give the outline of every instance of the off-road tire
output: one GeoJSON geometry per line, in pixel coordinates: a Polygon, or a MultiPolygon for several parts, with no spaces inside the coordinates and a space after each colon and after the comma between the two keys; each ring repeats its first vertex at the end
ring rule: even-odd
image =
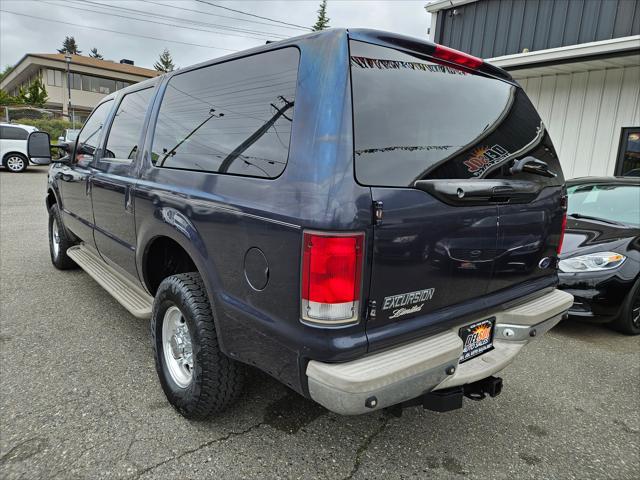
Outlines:
{"type": "Polygon", "coordinates": [[[640,335],[640,325],[634,324],[633,320],[638,313],[634,310],[638,308],[638,300],[640,297],[640,280],[638,280],[633,287],[625,299],[620,315],[611,323],[611,327],[627,335],[640,335]]]}
{"type": "Polygon", "coordinates": [[[155,296],[150,326],[151,330],[156,368],[162,388],[171,405],[186,418],[199,420],[208,418],[228,407],[240,394],[244,381],[244,369],[242,365],[226,356],[221,350],[218,341],[211,307],[205,286],[199,274],[194,272],[179,274],[168,277],[162,281],[155,296]],[[189,330],[193,352],[193,362],[192,379],[185,388],[181,388],[172,378],[165,361],[162,336],[163,322],[167,311],[172,305],[179,308],[189,330]]]}
{"type": "Polygon", "coordinates": [[[49,210],[48,231],[50,255],[52,264],[58,269],[65,270],[78,268],[78,266],[67,254],[67,249],[77,243],[70,233],[66,229],[63,223],[61,214],[57,204],[53,204],[49,210]],[[59,246],[57,253],[54,248],[53,228],[54,220],[57,227],[59,246]]]}

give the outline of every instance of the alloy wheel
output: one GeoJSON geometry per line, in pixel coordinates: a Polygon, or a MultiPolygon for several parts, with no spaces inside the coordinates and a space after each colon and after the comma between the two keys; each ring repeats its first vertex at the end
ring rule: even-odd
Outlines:
{"type": "Polygon", "coordinates": [[[10,170],[14,172],[19,172],[24,169],[25,165],[25,161],[22,157],[15,155],[8,157],[5,163],[6,167],[10,170]]]}
{"type": "Polygon", "coordinates": [[[193,352],[191,336],[185,319],[182,313],[178,307],[174,305],[168,308],[163,318],[162,335],[162,344],[165,363],[172,379],[180,388],[185,388],[191,383],[193,376],[193,352]]]}

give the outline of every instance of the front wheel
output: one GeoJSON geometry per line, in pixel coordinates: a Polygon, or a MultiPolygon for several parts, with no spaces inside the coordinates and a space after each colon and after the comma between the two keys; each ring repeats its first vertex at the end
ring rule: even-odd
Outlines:
{"type": "Polygon", "coordinates": [[[171,404],[184,416],[191,419],[205,419],[223,410],[236,399],[241,390],[243,382],[243,370],[241,365],[229,358],[221,351],[219,346],[211,308],[203,281],[198,273],[185,273],[171,276],[162,281],[155,296],[151,321],[151,328],[156,368],[164,393],[171,404]]]}
{"type": "Polygon", "coordinates": [[[76,244],[65,228],[63,223],[61,214],[57,204],[53,204],[49,210],[49,241],[50,255],[52,263],[57,269],[64,270],[77,268],[77,264],[67,255],[67,249],[76,244]]]}
{"type": "Polygon", "coordinates": [[[638,280],[623,303],[622,311],[620,315],[612,324],[614,328],[623,333],[630,335],[636,335],[640,334],[640,280],[638,280]]]}
{"type": "Polygon", "coordinates": [[[20,173],[24,171],[28,167],[28,162],[27,158],[22,155],[18,154],[10,154],[5,158],[4,163],[5,167],[11,172],[16,173],[20,173]]]}

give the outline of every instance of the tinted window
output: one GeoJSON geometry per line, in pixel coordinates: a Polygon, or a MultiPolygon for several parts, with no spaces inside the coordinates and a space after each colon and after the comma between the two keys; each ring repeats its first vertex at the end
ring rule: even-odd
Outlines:
{"type": "Polygon", "coordinates": [[[4,127],[0,127],[0,138],[6,140],[27,140],[29,132],[21,128],[11,127],[6,127],[2,126],[4,127]]]}
{"type": "Polygon", "coordinates": [[[357,180],[366,185],[409,186],[417,180],[428,177],[453,178],[485,177],[510,155],[536,139],[540,131],[540,120],[532,105],[521,90],[508,83],[436,63],[391,49],[351,40],[350,45],[354,116],[355,164],[357,180]]]}
{"type": "Polygon", "coordinates": [[[640,185],[616,185],[588,184],[568,187],[568,215],[577,214],[640,226],[640,185]]]}
{"type": "Polygon", "coordinates": [[[105,151],[99,163],[99,167],[106,163],[111,163],[115,161],[118,163],[131,163],[135,157],[138,150],[138,145],[145,116],[149,103],[153,94],[153,88],[148,88],[143,90],[134,92],[124,96],[117,110],[109,132],[105,151]]]}
{"type": "Polygon", "coordinates": [[[299,53],[296,48],[288,48],[236,60],[176,75],[169,82],[161,105],[152,147],[152,162],[159,167],[194,170],[273,178],[283,171],[287,161],[293,115],[299,53]]]}
{"type": "Polygon", "coordinates": [[[107,116],[113,104],[111,100],[99,105],[87,120],[78,136],[75,162],[84,165],[90,164],[93,159],[93,155],[99,144],[100,139],[102,135],[102,130],[107,116]],[[80,148],[81,144],[84,148],[84,153],[80,153],[80,148]]]}

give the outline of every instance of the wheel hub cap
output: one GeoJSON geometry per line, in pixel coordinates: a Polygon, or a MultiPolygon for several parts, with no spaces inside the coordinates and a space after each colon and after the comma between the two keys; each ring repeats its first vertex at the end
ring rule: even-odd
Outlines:
{"type": "Polygon", "coordinates": [[[8,158],[6,164],[9,169],[13,171],[21,170],[22,169],[24,165],[24,161],[22,158],[13,156],[13,157],[8,158]]]}
{"type": "Polygon", "coordinates": [[[58,230],[57,221],[54,219],[52,223],[51,230],[52,239],[53,251],[55,257],[57,258],[59,252],[60,238],[59,232],[58,230]]]}
{"type": "Polygon", "coordinates": [[[162,340],[164,357],[167,368],[172,379],[179,387],[186,388],[191,382],[193,375],[193,356],[192,343],[190,333],[184,317],[179,308],[175,306],[171,306],[166,312],[163,319],[162,336],[162,340]]]}

